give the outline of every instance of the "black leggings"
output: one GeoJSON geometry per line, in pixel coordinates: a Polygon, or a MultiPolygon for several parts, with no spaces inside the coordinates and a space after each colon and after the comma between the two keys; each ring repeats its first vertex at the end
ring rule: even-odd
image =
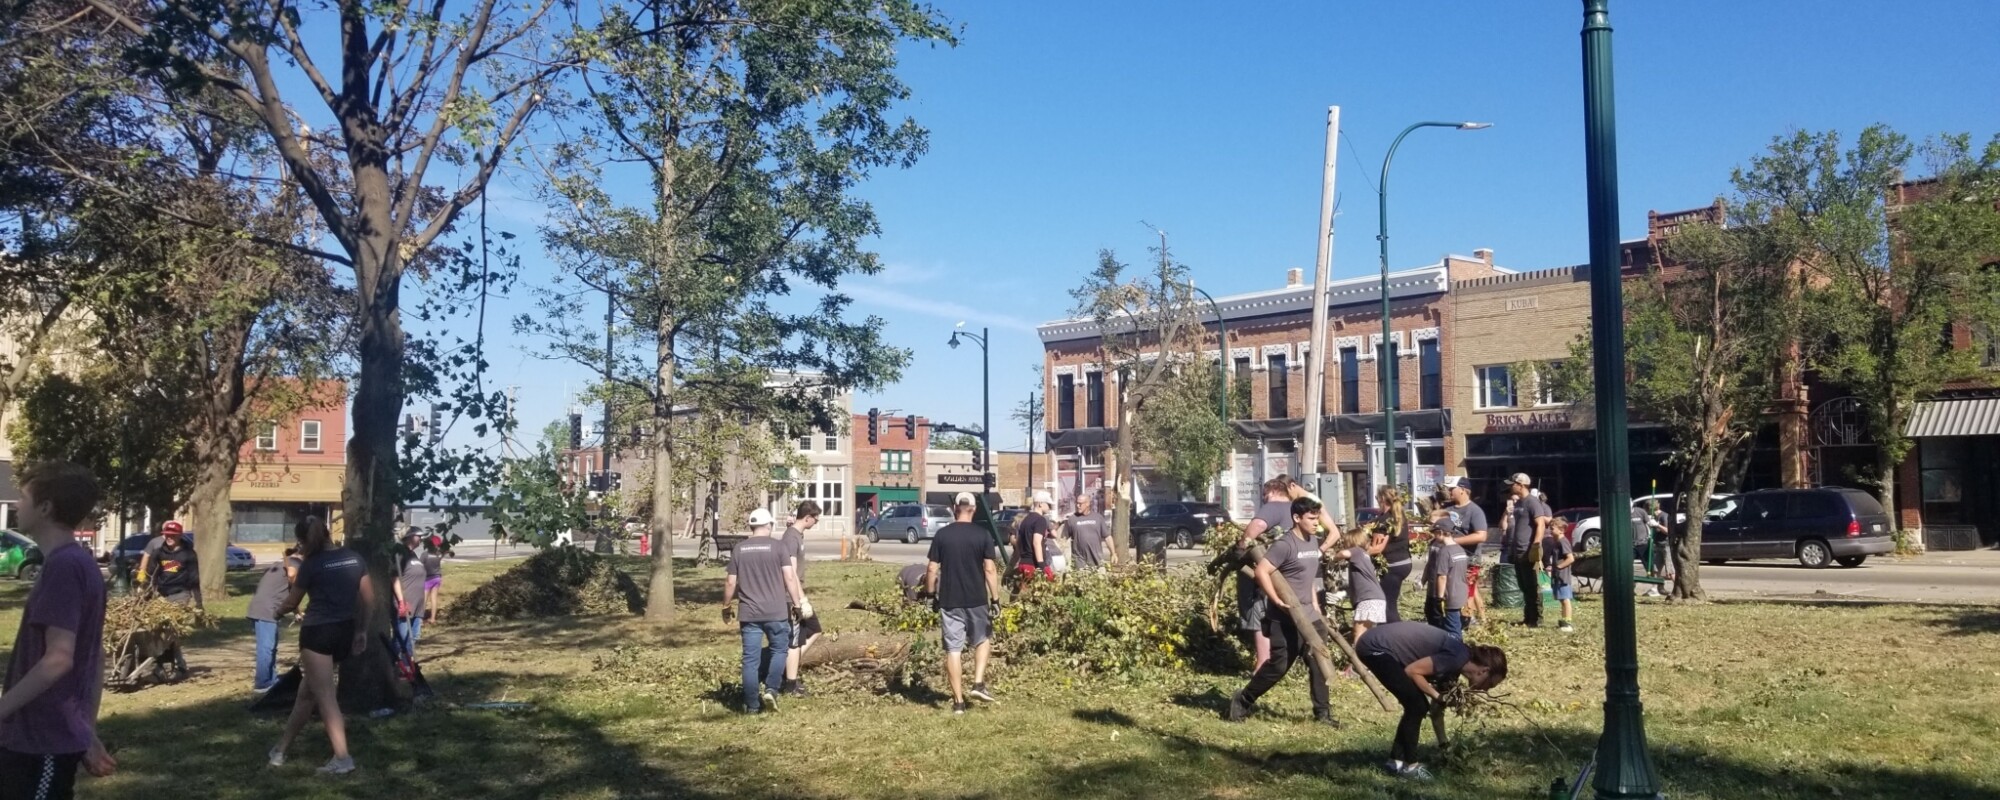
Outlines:
{"type": "Polygon", "coordinates": [[[1403,709],[1390,752],[1390,759],[1406,762],[1416,762],[1417,748],[1422,725],[1429,710],[1429,699],[1417,686],[1404,670],[1406,666],[1389,653],[1364,651],[1359,654],[1362,662],[1400,703],[1403,709]]]}
{"type": "MultiPolygon", "coordinates": [[[[1328,676],[1322,672],[1317,660],[1311,658],[1305,638],[1293,623],[1288,613],[1274,608],[1265,621],[1264,632],[1271,642],[1271,656],[1255,674],[1241,694],[1247,703],[1253,704],[1284,678],[1296,661],[1304,660],[1308,667],[1309,689],[1315,716],[1321,718],[1330,717],[1328,676]]],[[[1332,632],[1320,621],[1314,624],[1323,639],[1332,632]]]]}
{"type": "Polygon", "coordinates": [[[1381,579],[1381,585],[1386,597],[1386,622],[1391,623],[1402,621],[1399,611],[1399,600],[1403,585],[1413,570],[1414,564],[1413,560],[1401,564],[1389,567],[1386,574],[1381,579]]]}

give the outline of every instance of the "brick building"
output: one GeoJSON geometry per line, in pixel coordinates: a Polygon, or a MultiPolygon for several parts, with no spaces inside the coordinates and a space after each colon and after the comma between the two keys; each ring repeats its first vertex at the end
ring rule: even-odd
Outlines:
{"type": "Polygon", "coordinates": [[[345,444],[347,437],[347,387],[343,381],[328,380],[317,383],[302,408],[284,418],[253,425],[251,439],[243,445],[231,490],[231,541],[242,543],[283,542],[291,539],[294,524],[307,515],[325,518],[338,536],[341,531],[341,497],[345,479],[345,444]]]}
{"type": "Polygon", "coordinates": [[[928,450],[931,434],[929,420],[920,416],[882,416],[872,444],[868,435],[869,417],[864,413],[852,414],[854,506],[853,515],[865,512],[878,513],[889,505],[898,503],[921,502],[926,473],[925,455],[928,450]]]}

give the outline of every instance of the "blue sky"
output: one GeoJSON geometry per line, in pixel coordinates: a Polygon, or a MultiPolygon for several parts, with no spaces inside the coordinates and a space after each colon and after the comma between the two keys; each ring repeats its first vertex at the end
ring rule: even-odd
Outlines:
{"type": "MultiPolygon", "coordinates": [[[[1525,270],[1579,263],[1586,258],[1578,2],[1283,3],[1240,14],[1225,4],[1189,2],[1004,2],[940,4],[966,28],[957,49],[911,49],[903,72],[917,94],[905,109],[931,130],[931,152],[912,170],[880,173],[862,190],[880,214],[886,273],[847,284],[858,310],[886,318],[888,341],[915,351],[901,382],[855,402],[976,425],[980,412],[978,349],[945,346],[955,322],[992,327],[995,446],[1022,443],[1005,414],[1034,389],[1041,350],[1032,325],[1069,315],[1069,292],[1103,247],[1140,262],[1156,239],[1139,220],[1162,227],[1200,285],[1219,295],[1281,286],[1286,268],[1313,265],[1326,106],[1343,107],[1334,277],[1372,273],[1376,263],[1374,182],[1388,141],[1407,123],[1431,119],[1492,121],[1485,131],[1419,130],[1400,148],[1391,179],[1392,267],[1405,268],[1490,246],[1503,266],[1525,270]]],[[[1729,172],[1786,131],[1834,129],[1850,133],[1880,121],[1916,137],[1942,132],[2000,133],[2000,4],[1985,0],[1907,4],[1846,2],[1613,1],[1623,230],[1627,238],[1643,235],[1647,211],[1700,207],[1726,191],[1729,172]]],[[[520,385],[522,426],[531,432],[557,416],[588,376],[582,368],[540,362],[498,322],[489,326],[496,383],[520,385]]],[[[518,176],[495,185],[495,222],[530,234],[536,212],[518,176]]],[[[496,304],[498,321],[528,306],[519,297],[496,304]]],[[[523,282],[534,283],[549,267],[531,256],[523,282]]]]}

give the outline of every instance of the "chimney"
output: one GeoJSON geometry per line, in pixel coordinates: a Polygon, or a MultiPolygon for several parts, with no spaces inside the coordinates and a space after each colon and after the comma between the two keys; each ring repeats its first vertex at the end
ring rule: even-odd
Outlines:
{"type": "Polygon", "coordinates": [[[1292,268],[1287,271],[1286,288],[1293,288],[1301,286],[1303,282],[1303,268],[1292,268]]]}
{"type": "Polygon", "coordinates": [[[1483,262],[1486,266],[1491,267],[1494,263],[1494,251],[1490,248],[1480,248],[1474,250],[1474,255],[1483,262]]]}

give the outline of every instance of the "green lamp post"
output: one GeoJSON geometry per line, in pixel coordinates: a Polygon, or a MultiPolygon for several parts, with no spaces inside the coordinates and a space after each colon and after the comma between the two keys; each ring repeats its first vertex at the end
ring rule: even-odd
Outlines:
{"type": "MultiPolygon", "coordinates": [[[[1603,518],[1604,553],[1631,553],[1632,531],[1628,514],[1608,512],[1630,506],[1627,398],[1624,363],[1625,339],[1622,294],[1612,49],[1607,0],[1584,0],[1583,50],[1590,269],[1599,506],[1607,511],[1603,518]]],[[[1604,603],[1607,677],[1604,727],[1596,753],[1595,794],[1601,800],[1659,797],[1658,780],[1647,750],[1639,692],[1632,559],[1605,558],[1604,603]]]]}

